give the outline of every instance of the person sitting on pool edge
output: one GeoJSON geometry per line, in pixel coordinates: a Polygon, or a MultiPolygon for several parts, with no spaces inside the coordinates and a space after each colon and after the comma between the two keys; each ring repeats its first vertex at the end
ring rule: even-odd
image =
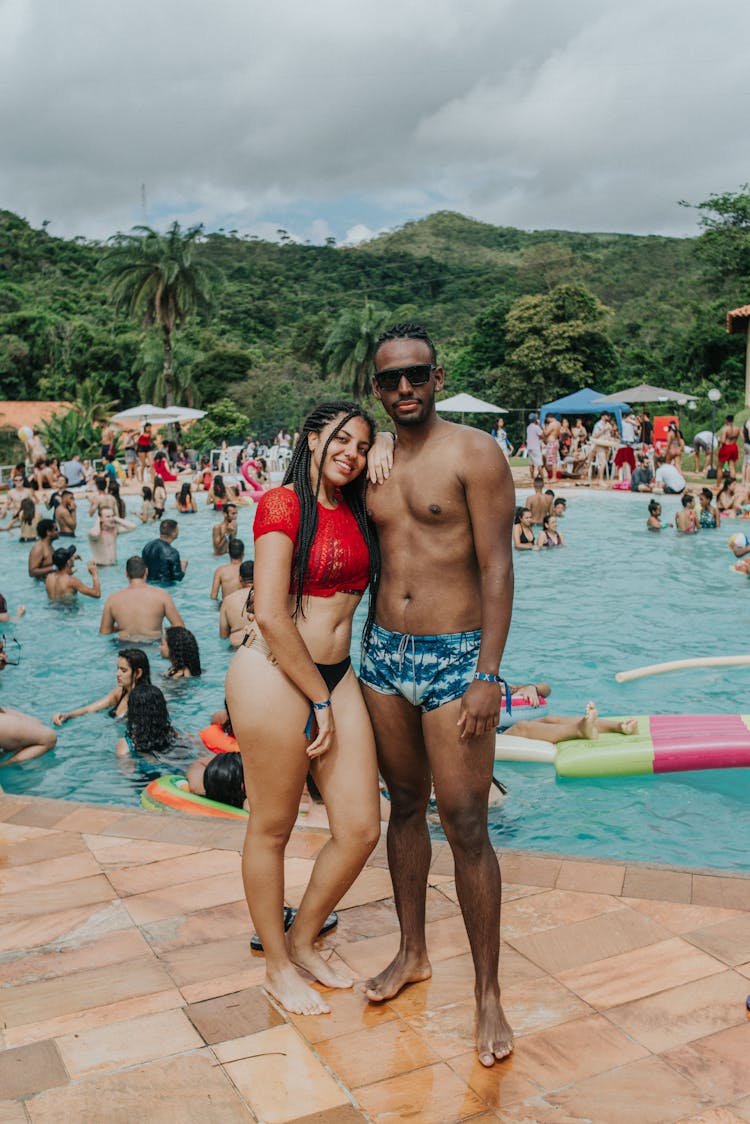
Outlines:
{"type": "MultiPolygon", "coordinates": [[[[57,734],[51,729],[45,726],[37,719],[20,711],[0,706],[0,767],[26,762],[41,756],[53,749],[57,742],[57,734]]],[[[5,638],[0,636],[0,671],[4,670],[10,663],[5,647],[5,638]]]]}
{"type": "Polygon", "coordinates": [[[52,721],[54,726],[61,726],[72,718],[108,709],[110,717],[121,718],[126,717],[129,698],[132,691],[139,682],[151,683],[149,659],[140,648],[124,648],[118,653],[116,669],[116,684],[106,695],[92,703],[66,712],[58,712],[53,715],[52,721]]]}

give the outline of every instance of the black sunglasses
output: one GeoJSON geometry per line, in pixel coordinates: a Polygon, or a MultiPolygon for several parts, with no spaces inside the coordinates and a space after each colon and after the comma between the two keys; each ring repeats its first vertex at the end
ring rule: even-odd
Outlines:
{"type": "Polygon", "coordinates": [[[425,363],[405,367],[393,368],[375,372],[373,377],[381,390],[392,391],[397,389],[403,376],[407,378],[412,387],[426,385],[436,365],[425,363]]]}

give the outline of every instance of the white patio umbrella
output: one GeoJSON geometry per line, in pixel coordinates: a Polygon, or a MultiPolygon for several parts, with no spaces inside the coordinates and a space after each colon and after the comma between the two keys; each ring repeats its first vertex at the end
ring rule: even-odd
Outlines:
{"type": "Polygon", "coordinates": [[[463,392],[436,403],[436,410],[440,412],[453,413],[460,413],[462,417],[466,413],[488,413],[503,414],[509,411],[491,403],[486,402],[467,393],[463,392]]]}
{"type": "Polygon", "coordinates": [[[652,386],[648,384],[639,384],[638,386],[621,391],[615,394],[594,400],[602,405],[616,403],[626,403],[675,402],[682,406],[689,401],[697,401],[696,396],[673,390],[652,386]]]}
{"type": "Polygon", "coordinates": [[[117,423],[141,422],[155,424],[168,424],[177,420],[172,412],[154,405],[145,403],[119,412],[111,417],[110,421],[117,423]]]}
{"type": "Polygon", "coordinates": [[[193,408],[176,406],[170,407],[167,411],[170,415],[172,420],[180,423],[190,421],[203,419],[206,415],[206,411],[193,408]]]}

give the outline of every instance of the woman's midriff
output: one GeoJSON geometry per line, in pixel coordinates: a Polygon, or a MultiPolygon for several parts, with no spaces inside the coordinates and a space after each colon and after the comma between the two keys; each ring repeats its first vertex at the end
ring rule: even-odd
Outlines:
{"type": "MultiPolygon", "coordinates": [[[[315,663],[334,664],[344,659],[350,654],[353,616],[363,594],[339,592],[328,598],[311,597],[303,601],[304,617],[299,613],[296,623],[298,629],[315,663]]],[[[290,613],[295,609],[295,599],[290,597],[289,603],[290,613]]]]}

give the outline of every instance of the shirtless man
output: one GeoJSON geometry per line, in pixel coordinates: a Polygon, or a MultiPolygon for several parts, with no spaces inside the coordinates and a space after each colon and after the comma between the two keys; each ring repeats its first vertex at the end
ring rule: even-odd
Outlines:
{"type": "Polygon", "coordinates": [[[229,543],[237,537],[237,508],[235,504],[227,503],[223,509],[223,516],[221,522],[216,524],[212,528],[213,555],[219,556],[228,553],[229,543]]]}
{"type": "MultiPolygon", "coordinates": [[[[57,741],[57,735],[53,730],[45,726],[38,720],[17,710],[0,707],[0,767],[12,764],[18,764],[40,756],[54,748],[57,741]]],[[[4,643],[4,639],[0,636],[0,671],[4,670],[9,662],[4,643]]]]}
{"type": "Polygon", "coordinates": [[[89,504],[89,515],[93,516],[100,513],[103,509],[108,509],[112,510],[113,514],[117,515],[117,505],[114,496],[107,491],[107,479],[106,475],[95,476],[94,484],[95,482],[96,491],[94,495],[90,497],[89,504]]]}
{"type": "Polygon", "coordinates": [[[541,525],[545,516],[551,513],[554,497],[542,492],[543,484],[543,479],[540,475],[534,478],[534,493],[528,497],[525,502],[526,508],[532,512],[532,523],[535,525],[541,525]]]}
{"type": "Polygon", "coordinates": [[[43,580],[50,573],[54,571],[52,543],[58,538],[58,530],[52,519],[41,519],[37,526],[38,541],[33,544],[30,550],[28,558],[28,576],[43,580]]]}
{"type": "Polygon", "coordinates": [[[210,596],[212,600],[217,600],[221,591],[222,601],[231,593],[240,588],[240,567],[243,561],[245,549],[243,541],[236,538],[229,542],[228,550],[230,561],[216,568],[213,578],[210,596]]]}
{"type": "Polygon", "coordinates": [[[119,535],[135,529],[136,524],[121,518],[109,507],[101,507],[88,533],[89,542],[94,561],[99,565],[117,565],[117,539],[119,535]]]}
{"type": "Polygon", "coordinates": [[[126,641],[158,640],[161,636],[164,618],[170,625],[184,627],[184,621],[179,613],[169,592],[161,587],[147,584],[147,567],[141,556],[134,556],[128,559],[125,569],[129,586],[110,595],[104,604],[99,631],[106,636],[117,632],[119,640],[126,641]]]}
{"type": "Polygon", "coordinates": [[[44,582],[49,600],[58,600],[71,601],[79,593],[89,597],[100,599],[101,593],[98,572],[96,563],[92,561],[87,563],[87,569],[92,579],[92,583],[90,587],[74,575],[74,568],[75,560],[80,558],[74,547],[56,549],[53,553],[52,558],[54,570],[47,574],[44,582]]]}
{"type": "Polygon", "coordinates": [[[511,616],[513,589],[511,545],[514,493],[510,471],[502,452],[487,434],[443,420],[435,411],[435,395],[445,381],[432,344],[421,327],[406,323],[382,335],[376,349],[373,391],[397,426],[397,448],[393,470],[385,483],[368,491],[368,507],[378,531],[383,563],[374,624],[362,662],[361,679],[376,738],[380,769],[392,800],[387,850],[401,932],[401,946],[393,962],[365,985],[367,997],[376,1003],[394,997],[404,985],[432,975],[425,942],[425,901],[431,849],[426,817],[432,775],[441,821],[454,856],[457,892],[469,938],[476,976],[477,1048],[480,1062],[487,1067],[511,1053],[513,1036],[499,1002],[498,965],[501,886],[498,862],[487,832],[487,810],[502,692],[498,671],[511,616]]]}
{"type": "Polygon", "coordinates": [[[65,490],[60,494],[60,501],[55,511],[55,520],[59,529],[59,532],[62,537],[74,537],[77,529],[77,510],[75,498],[72,492],[65,490]]]}
{"type": "Polygon", "coordinates": [[[253,589],[254,566],[253,560],[240,563],[239,570],[240,587],[227,595],[221,601],[219,617],[219,634],[222,639],[228,639],[233,648],[239,647],[247,630],[249,622],[253,619],[251,614],[247,613],[246,609],[248,598],[253,589]]]}

